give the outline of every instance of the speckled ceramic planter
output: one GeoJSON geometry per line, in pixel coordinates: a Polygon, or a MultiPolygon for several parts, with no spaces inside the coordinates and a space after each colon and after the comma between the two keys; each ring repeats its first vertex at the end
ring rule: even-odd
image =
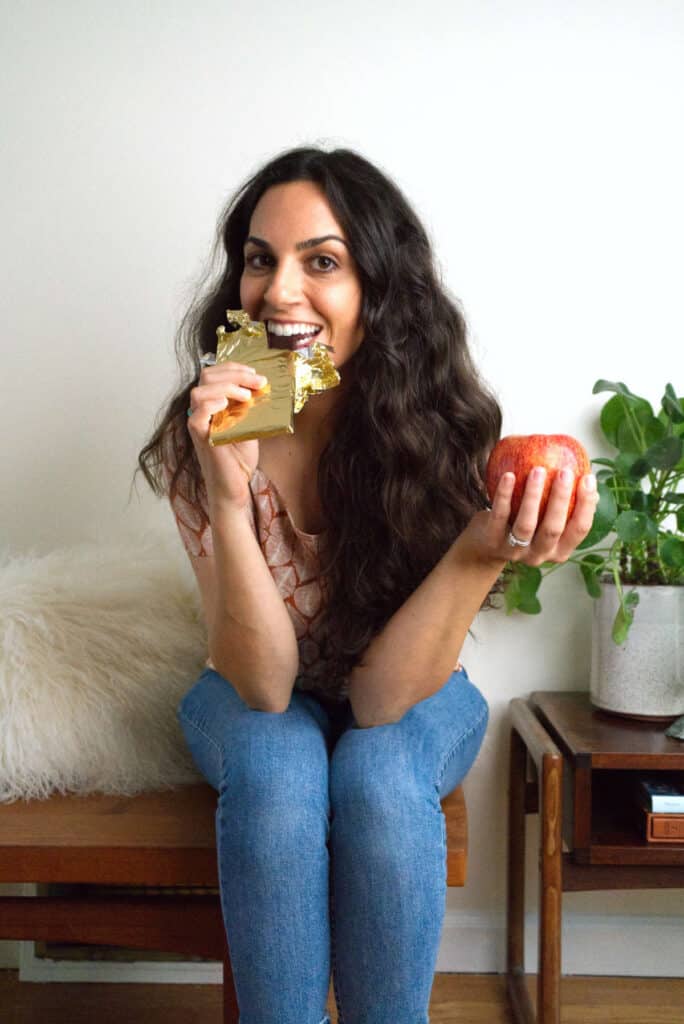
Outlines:
{"type": "Polygon", "coordinates": [[[590,692],[592,704],[604,710],[641,719],[669,720],[684,714],[684,587],[666,586],[638,586],[639,603],[625,644],[617,646],[611,638],[612,625],[619,605],[615,585],[607,583],[602,585],[602,596],[594,601],[590,692]]]}

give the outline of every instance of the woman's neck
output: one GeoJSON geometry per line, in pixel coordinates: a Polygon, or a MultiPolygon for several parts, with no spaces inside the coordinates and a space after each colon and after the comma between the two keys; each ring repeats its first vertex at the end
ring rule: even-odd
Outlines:
{"type": "Polygon", "coordinates": [[[313,395],[295,417],[295,432],[294,437],[297,447],[307,452],[320,454],[334,433],[335,426],[345,404],[346,393],[349,387],[348,379],[343,376],[339,385],[326,391],[313,395]]]}

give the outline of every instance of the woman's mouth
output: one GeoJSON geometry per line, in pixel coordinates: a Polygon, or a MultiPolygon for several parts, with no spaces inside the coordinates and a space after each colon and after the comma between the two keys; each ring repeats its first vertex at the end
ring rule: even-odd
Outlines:
{"type": "Polygon", "coordinates": [[[302,322],[284,323],[267,320],[266,327],[269,347],[294,351],[309,347],[322,330],[322,325],[301,323],[302,322]]]}

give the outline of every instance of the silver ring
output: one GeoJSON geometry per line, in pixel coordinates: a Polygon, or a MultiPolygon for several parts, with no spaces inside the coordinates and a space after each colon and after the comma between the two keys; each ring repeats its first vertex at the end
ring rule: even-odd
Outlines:
{"type": "Polygon", "coordinates": [[[216,364],[216,355],[211,352],[206,352],[201,355],[199,359],[199,363],[200,367],[204,367],[214,365],[216,364]]]}
{"type": "Polygon", "coordinates": [[[514,534],[512,530],[510,530],[508,536],[508,544],[513,547],[519,546],[524,547],[530,546],[531,540],[524,541],[517,538],[514,534]]]}

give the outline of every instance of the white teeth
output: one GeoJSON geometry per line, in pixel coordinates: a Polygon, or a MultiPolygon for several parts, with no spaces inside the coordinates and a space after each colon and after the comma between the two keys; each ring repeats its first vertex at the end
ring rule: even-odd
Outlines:
{"type": "Polygon", "coordinates": [[[267,331],[278,336],[307,335],[311,335],[316,333],[321,329],[320,325],[314,325],[301,323],[291,324],[282,324],[269,320],[267,323],[267,331]]]}

